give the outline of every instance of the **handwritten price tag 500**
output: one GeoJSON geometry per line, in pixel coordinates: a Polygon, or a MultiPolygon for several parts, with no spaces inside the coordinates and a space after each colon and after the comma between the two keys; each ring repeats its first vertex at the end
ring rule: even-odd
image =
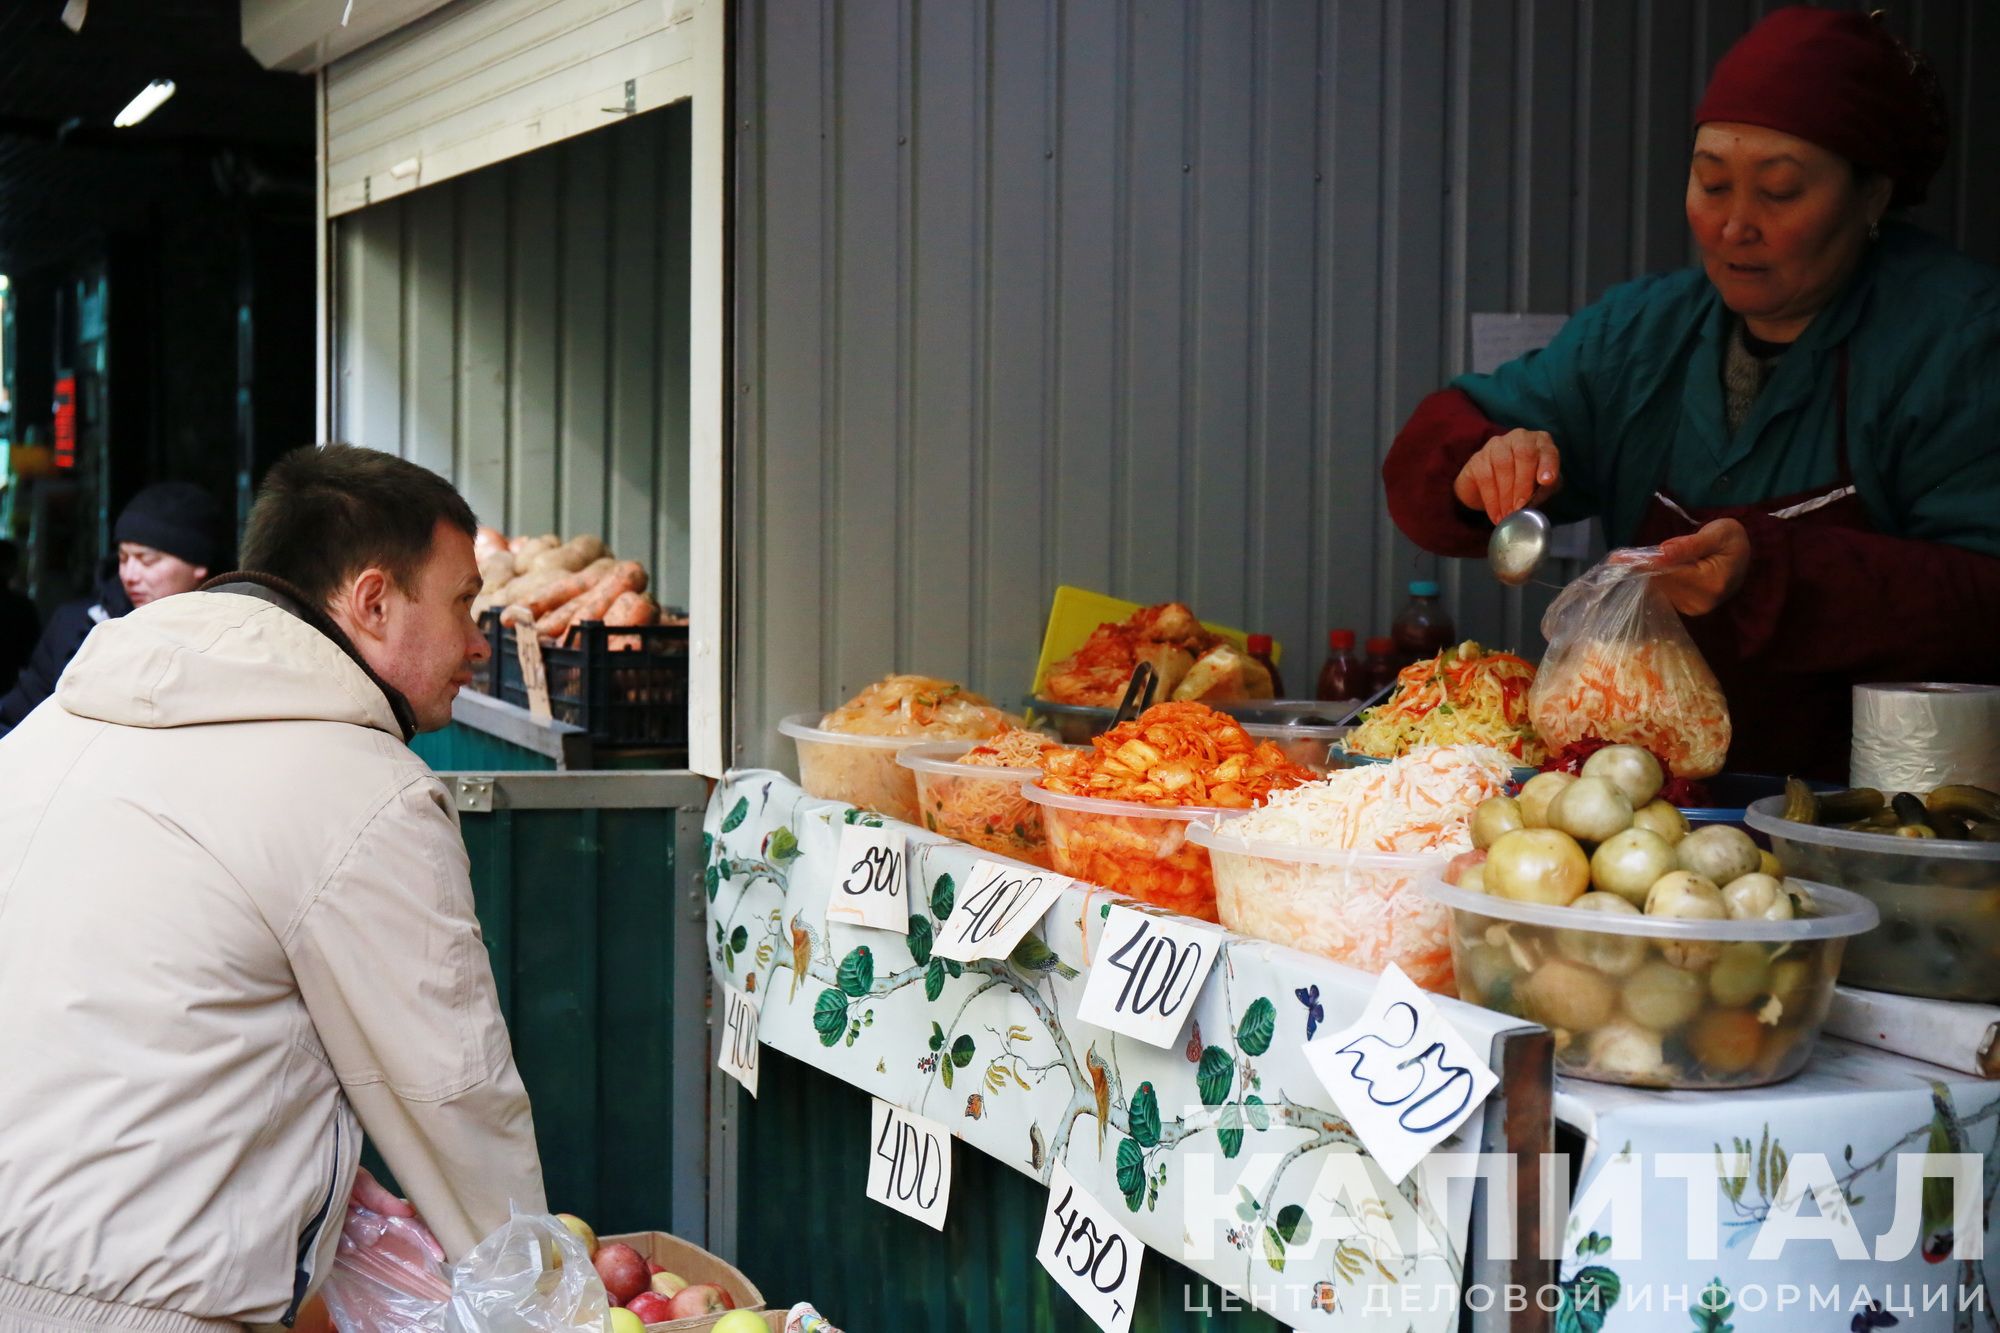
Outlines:
{"type": "Polygon", "coordinates": [[[907,846],[902,832],[890,828],[853,824],[842,828],[838,868],[841,877],[835,884],[828,903],[829,920],[905,933],[909,927],[907,880],[907,846]]]}
{"type": "Polygon", "coordinates": [[[1215,958],[1222,935],[1216,930],[1185,919],[1153,915],[1117,905],[1107,917],[1078,1012],[1082,1020],[1160,1047],[1175,1046],[1215,958]]]}
{"type": "Polygon", "coordinates": [[[942,924],[933,948],[933,955],[963,963],[985,958],[1006,959],[1025,934],[1047,913],[1072,881],[1057,873],[983,859],[976,862],[968,878],[968,890],[949,919],[942,924]]]}
{"type": "Polygon", "coordinates": [[[1360,1019],[1346,1030],[1306,1043],[1304,1054],[1371,1155],[1393,1183],[1399,1183],[1438,1142],[1452,1134],[1499,1082],[1480,1053],[1453,1028],[1430,999],[1393,963],[1382,976],[1360,1019]]]}
{"type": "Polygon", "coordinates": [[[1037,1254],[1039,1262],[1105,1333],[1124,1333],[1129,1330],[1145,1246],[1075,1180],[1059,1160],[1052,1167],[1049,1196],[1037,1254]]]}
{"type": "Polygon", "coordinates": [[[724,1020],[717,1064],[722,1071],[738,1080],[754,1099],[758,1092],[760,1003],[757,996],[729,986],[724,986],[724,1020]]]}
{"type": "Polygon", "coordinates": [[[867,1186],[868,1197],[942,1231],[951,1193],[952,1137],[942,1125],[877,1098],[873,1103],[870,1165],[867,1186]]]}

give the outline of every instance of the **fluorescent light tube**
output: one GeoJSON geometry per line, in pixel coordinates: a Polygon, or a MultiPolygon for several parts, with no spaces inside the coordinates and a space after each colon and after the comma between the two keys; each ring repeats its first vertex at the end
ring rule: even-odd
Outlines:
{"type": "Polygon", "coordinates": [[[172,80],[156,79],[151,82],[134,97],[114,119],[114,126],[121,128],[132,127],[145,119],[174,94],[176,86],[172,80]]]}

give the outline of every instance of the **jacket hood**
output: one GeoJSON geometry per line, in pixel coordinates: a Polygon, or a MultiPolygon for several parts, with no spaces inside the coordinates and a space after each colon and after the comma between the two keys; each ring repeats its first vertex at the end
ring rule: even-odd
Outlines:
{"type": "Polygon", "coordinates": [[[284,606],[264,596],[228,591],[196,591],[165,598],[96,627],[62,676],[56,692],[57,703],[71,714],[122,726],[164,728],[221,723],[305,720],[343,722],[379,729],[401,740],[406,732],[387,693],[340,644],[284,606]]]}

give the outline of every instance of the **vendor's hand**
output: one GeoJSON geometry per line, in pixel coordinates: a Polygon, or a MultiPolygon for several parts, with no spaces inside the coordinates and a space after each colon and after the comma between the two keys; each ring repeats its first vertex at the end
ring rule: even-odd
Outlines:
{"type": "Polygon", "coordinates": [[[1483,512],[1495,525],[1517,510],[1542,504],[1561,489],[1561,459],[1555,442],[1548,432],[1516,429],[1489,440],[1467,463],[1454,482],[1454,495],[1465,508],[1483,512]]]}
{"type": "Polygon", "coordinates": [[[415,1208],[406,1200],[396,1196],[378,1182],[366,1168],[358,1168],[351,1194],[352,1203],[388,1217],[415,1218],[415,1208]]]}
{"type": "Polygon", "coordinates": [[[1679,613],[1689,616],[1707,615],[1735,595],[1745,581],[1751,562],[1751,547],[1747,531],[1737,519],[1719,519],[1704,526],[1692,534],[1671,539],[1661,544],[1655,584],[1679,613]]]}

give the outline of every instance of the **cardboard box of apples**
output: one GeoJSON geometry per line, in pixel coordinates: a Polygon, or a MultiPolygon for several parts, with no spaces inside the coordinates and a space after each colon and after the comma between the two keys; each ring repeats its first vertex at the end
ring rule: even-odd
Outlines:
{"type": "Polygon", "coordinates": [[[766,1321],[763,1296],[742,1272],[701,1248],[663,1232],[642,1232],[598,1238],[589,1225],[575,1215],[559,1214],[559,1219],[584,1243],[611,1302],[611,1333],[639,1333],[643,1330],[702,1330],[706,1333],[762,1333],[774,1326],[766,1321]]]}

